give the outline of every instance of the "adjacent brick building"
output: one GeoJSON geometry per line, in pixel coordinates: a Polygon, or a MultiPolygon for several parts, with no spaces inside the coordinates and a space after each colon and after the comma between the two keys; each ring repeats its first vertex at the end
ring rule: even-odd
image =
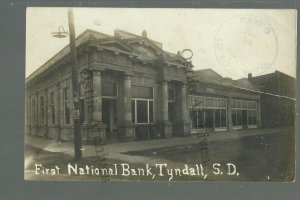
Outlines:
{"type": "Polygon", "coordinates": [[[296,91],[296,79],[288,75],[278,71],[275,71],[274,73],[253,77],[249,73],[248,80],[257,85],[261,92],[261,101],[262,123],[263,127],[293,126],[295,125],[295,109],[296,103],[295,99],[296,91]]]}
{"type": "Polygon", "coordinates": [[[189,107],[192,132],[206,132],[215,131],[238,130],[248,128],[256,128],[261,126],[260,101],[260,94],[257,88],[249,81],[233,80],[229,78],[224,78],[209,68],[203,70],[191,71],[188,75],[188,94],[190,97],[189,107]]]}

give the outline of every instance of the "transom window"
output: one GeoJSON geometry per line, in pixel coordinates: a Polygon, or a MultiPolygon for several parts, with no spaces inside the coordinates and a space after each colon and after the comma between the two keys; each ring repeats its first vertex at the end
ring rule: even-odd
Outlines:
{"type": "Polygon", "coordinates": [[[250,101],[238,100],[234,100],[234,98],[231,102],[231,107],[234,109],[239,109],[256,110],[257,108],[257,103],[254,101],[250,101]]]}
{"type": "Polygon", "coordinates": [[[117,97],[118,95],[118,87],[117,83],[109,82],[102,82],[101,85],[101,93],[102,97],[117,97]]]}
{"type": "Polygon", "coordinates": [[[132,86],[132,98],[150,99],[153,99],[153,88],[151,87],[136,86],[132,86]]]}
{"type": "Polygon", "coordinates": [[[191,95],[190,98],[190,107],[196,108],[194,107],[201,108],[226,108],[227,106],[227,100],[223,98],[206,97],[200,96],[195,96],[191,95]]]}

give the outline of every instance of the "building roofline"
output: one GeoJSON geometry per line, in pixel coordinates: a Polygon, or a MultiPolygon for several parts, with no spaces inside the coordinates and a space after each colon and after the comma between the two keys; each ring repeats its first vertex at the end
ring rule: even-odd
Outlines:
{"type": "MultiPolygon", "coordinates": [[[[25,83],[26,83],[32,80],[44,72],[48,69],[53,65],[66,56],[70,53],[70,44],[68,44],[65,46],[54,55],[51,57],[43,64],[39,67],[27,77],[25,79],[25,83]]],[[[95,39],[91,38],[88,34],[92,33],[96,36],[101,36],[104,38],[118,38],[114,35],[110,35],[103,33],[91,29],[87,29],[84,31],[76,37],[76,48],[80,45],[89,41],[95,41],[95,39]]],[[[115,32],[120,32],[131,35],[134,37],[129,40],[140,39],[144,37],[131,33],[119,29],[115,29],[115,32]]],[[[165,52],[162,48],[162,44],[154,40],[152,40],[147,37],[147,40],[154,45],[158,49],[163,52],[165,52]]],[[[120,39],[120,42],[123,43],[123,40],[126,44],[126,39],[120,39]]],[[[169,55],[172,59],[173,58],[179,55],[171,53],[174,55],[173,57],[169,55]]],[[[134,50],[130,48],[129,44],[129,49],[131,49],[134,53],[135,51],[134,50]]],[[[96,40],[98,40],[97,37],[96,40]]]]}
{"type": "MultiPolygon", "coordinates": [[[[51,57],[43,64],[33,72],[27,77],[25,78],[26,82],[30,81],[31,80],[43,72],[56,62],[58,61],[65,56],[71,51],[69,49],[70,45],[71,44],[68,44],[65,46],[55,54],[51,57]],[[54,62],[53,60],[54,58],[54,62]],[[64,52],[65,51],[67,52],[64,52]]],[[[89,33],[93,33],[98,35],[102,35],[108,37],[113,37],[113,36],[106,34],[90,29],[86,29],[86,30],[82,32],[79,36],[76,37],[76,46],[78,46],[84,42],[86,41],[84,41],[80,43],[80,39],[86,34],[89,33]]]]}
{"type": "Polygon", "coordinates": [[[278,70],[273,71],[275,72],[260,75],[259,76],[255,76],[251,77],[254,79],[257,78],[261,78],[265,76],[272,75],[276,75],[274,74],[279,73],[289,77],[290,78],[296,79],[296,78],[292,76],[282,72],[278,70]]]}
{"type": "MultiPolygon", "coordinates": [[[[114,32],[116,32],[114,33],[119,32],[130,35],[137,39],[138,38],[144,38],[143,36],[139,35],[129,32],[119,29],[115,29],[114,32]]],[[[146,37],[148,40],[152,42],[157,46],[162,49],[162,43],[155,40],[149,39],[151,38],[146,37]]],[[[132,37],[130,40],[133,39],[132,37]]]]}
{"type": "Polygon", "coordinates": [[[197,79],[197,81],[202,83],[211,85],[215,86],[224,87],[232,89],[246,90],[250,92],[258,93],[262,93],[261,92],[259,89],[259,88],[256,87],[254,88],[258,90],[256,90],[244,87],[242,87],[238,85],[233,85],[221,83],[214,82],[204,81],[206,80],[201,80],[197,79]]]}

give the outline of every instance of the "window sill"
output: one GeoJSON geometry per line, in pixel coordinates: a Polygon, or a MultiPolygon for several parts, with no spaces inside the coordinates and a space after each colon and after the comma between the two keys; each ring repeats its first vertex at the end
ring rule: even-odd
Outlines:
{"type": "Polygon", "coordinates": [[[235,130],[242,130],[243,127],[241,126],[233,126],[232,129],[235,130]]]}
{"type": "Polygon", "coordinates": [[[250,129],[253,128],[257,128],[257,125],[248,125],[249,130],[250,129]]]}
{"type": "Polygon", "coordinates": [[[214,131],[219,132],[223,131],[227,131],[227,127],[221,127],[219,128],[215,128],[214,131]]]}

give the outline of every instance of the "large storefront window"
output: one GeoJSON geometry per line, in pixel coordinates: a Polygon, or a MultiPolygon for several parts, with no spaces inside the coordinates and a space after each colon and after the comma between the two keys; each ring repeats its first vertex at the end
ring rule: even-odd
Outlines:
{"type": "Polygon", "coordinates": [[[232,110],[232,120],[233,126],[242,126],[242,110],[232,110]]]}
{"type": "Polygon", "coordinates": [[[248,125],[253,126],[253,125],[257,125],[257,111],[255,111],[249,110],[248,113],[248,125]]]}
{"type": "Polygon", "coordinates": [[[132,88],[133,93],[132,94],[132,120],[134,123],[141,124],[148,124],[153,122],[154,121],[153,116],[153,88],[148,87],[134,86],[132,88]]]}
{"type": "Polygon", "coordinates": [[[253,128],[257,127],[257,103],[254,101],[234,100],[233,99],[231,104],[232,110],[232,120],[233,128],[236,129],[240,129],[244,127],[253,128]]]}
{"type": "Polygon", "coordinates": [[[215,114],[215,127],[217,128],[226,127],[226,110],[224,109],[216,109],[215,114]]]}
{"type": "Polygon", "coordinates": [[[190,114],[192,126],[192,129],[200,130],[204,130],[205,128],[219,130],[224,130],[226,129],[227,111],[226,112],[227,103],[226,99],[220,98],[209,97],[195,96],[190,96],[190,114]]]}
{"type": "Polygon", "coordinates": [[[204,127],[204,110],[200,109],[195,109],[190,112],[191,114],[192,125],[192,129],[203,129],[204,127]]]}

